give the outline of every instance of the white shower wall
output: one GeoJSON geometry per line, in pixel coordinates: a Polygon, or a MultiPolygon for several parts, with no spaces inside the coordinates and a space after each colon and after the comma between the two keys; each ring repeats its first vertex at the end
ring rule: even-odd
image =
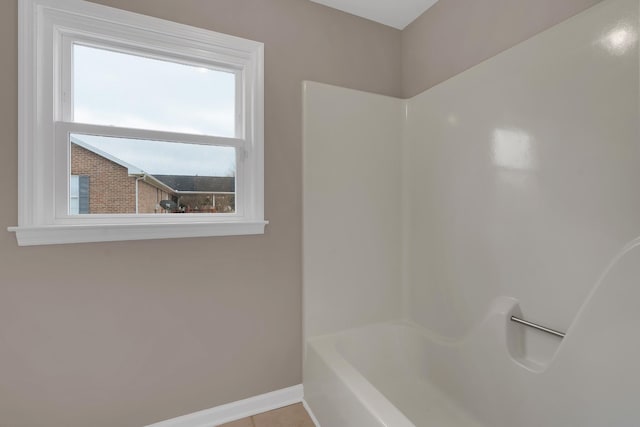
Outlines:
{"type": "MultiPolygon", "coordinates": [[[[452,338],[462,337],[484,317],[493,299],[501,295],[517,298],[525,318],[566,331],[609,261],[628,242],[640,234],[640,141],[638,131],[639,111],[638,0],[612,0],[603,3],[439,85],[410,100],[405,142],[406,229],[407,283],[411,319],[438,334],[452,338]]],[[[528,358],[544,363],[551,357],[559,342],[551,336],[524,329],[528,358]]]]}
{"type": "Polygon", "coordinates": [[[402,230],[401,145],[403,100],[311,82],[304,82],[304,159],[303,230],[304,324],[306,336],[316,336],[370,323],[401,318],[401,240],[402,230]]]}
{"type": "MultiPolygon", "coordinates": [[[[501,295],[518,299],[524,317],[566,331],[609,261],[628,242],[640,234],[640,184],[638,0],[609,0],[407,101],[306,82],[304,105],[304,317],[307,336],[329,333],[370,322],[406,317],[446,339],[462,338],[485,317],[493,300],[501,295]]],[[[557,339],[524,329],[527,359],[545,364],[556,351],[557,339]]]]}

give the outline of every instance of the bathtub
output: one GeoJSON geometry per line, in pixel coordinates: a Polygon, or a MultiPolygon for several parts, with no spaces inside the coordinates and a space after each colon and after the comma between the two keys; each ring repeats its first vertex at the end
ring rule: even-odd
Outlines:
{"type": "Polygon", "coordinates": [[[374,427],[383,426],[404,427],[423,426],[479,427],[483,426],[430,378],[430,369],[424,361],[428,359],[425,337],[417,326],[407,322],[399,321],[372,325],[310,340],[308,344],[305,367],[305,399],[322,427],[374,427]]]}
{"type": "Polygon", "coordinates": [[[449,340],[436,336],[410,321],[395,321],[368,325],[328,335],[312,337],[306,341],[304,369],[305,401],[322,427],[635,427],[640,424],[637,400],[640,381],[640,343],[637,339],[638,314],[637,303],[640,299],[640,238],[621,252],[607,269],[574,320],[564,339],[545,334],[556,349],[551,359],[543,364],[530,359],[523,337],[524,327],[510,320],[512,315],[522,317],[517,299],[502,296],[494,300],[485,317],[461,339],[449,340]]]}

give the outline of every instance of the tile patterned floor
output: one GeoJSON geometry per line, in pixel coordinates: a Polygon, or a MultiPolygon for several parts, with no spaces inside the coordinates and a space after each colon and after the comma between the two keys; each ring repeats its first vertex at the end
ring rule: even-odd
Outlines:
{"type": "Polygon", "coordinates": [[[219,426],[217,427],[316,427],[301,403],[293,405],[270,411],[219,426]]]}

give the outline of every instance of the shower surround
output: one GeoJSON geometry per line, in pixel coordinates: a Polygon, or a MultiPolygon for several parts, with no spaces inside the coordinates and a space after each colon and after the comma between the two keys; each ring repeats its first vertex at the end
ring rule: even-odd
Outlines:
{"type": "Polygon", "coordinates": [[[640,235],[640,182],[638,0],[608,0],[409,100],[401,100],[306,81],[304,95],[304,257],[305,399],[323,427],[366,426],[504,427],[638,425],[633,386],[640,382],[640,345],[634,338],[640,319],[635,303],[640,297],[640,251],[636,237],[640,235]],[[564,339],[510,321],[513,315],[568,333],[564,339]]]}

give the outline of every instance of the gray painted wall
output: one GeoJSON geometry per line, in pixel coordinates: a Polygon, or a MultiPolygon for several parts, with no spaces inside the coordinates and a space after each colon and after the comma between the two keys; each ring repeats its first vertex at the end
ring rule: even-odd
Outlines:
{"type": "Polygon", "coordinates": [[[5,202],[0,218],[0,426],[94,427],[139,426],[301,383],[301,197],[302,79],[310,79],[391,95],[400,95],[400,32],[311,2],[296,0],[101,0],[100,3],[265,42],[265,171],[265,216],[270,222],[263,236],[184,239],[31,247],[17,247],[14,235],[4,230],[17,222],[17,0],[0,2],[0,54],[3,59],[0,75],[0,127],[4,139],[0,147],[0,191],[5,202]]]}
{"type": "Polygon", "coordinates": [[[403,30],[402,37],[402,97],[412,97],[437,84],[505,50],[599,2],[600,0],[441,0],[403,30]]]}

